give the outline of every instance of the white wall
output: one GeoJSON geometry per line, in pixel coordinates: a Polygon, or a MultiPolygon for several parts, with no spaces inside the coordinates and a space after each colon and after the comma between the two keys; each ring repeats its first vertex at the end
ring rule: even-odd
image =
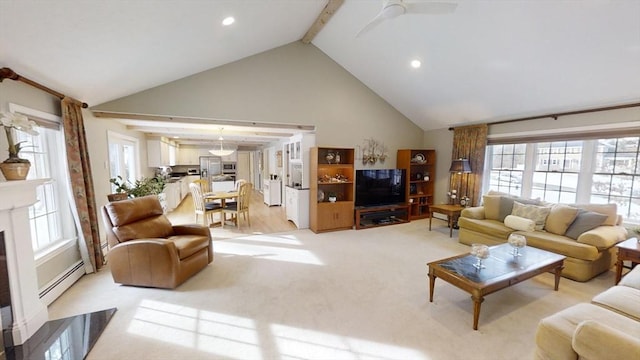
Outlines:
{"type": "Polygon", "coordinates": [[[397,149],[422,147],[423,131],[314,46],[295,42],[284,46],[120,99],[96,106],[96,110],[132,113],[183,116],[294,124],[316,125],[316,143],[320,146],[355,147],[362,144],[365,139],[373,138],[387,144],[389,157],[385,164],[376,164],[380,168],[395,168],[397,149]]]}

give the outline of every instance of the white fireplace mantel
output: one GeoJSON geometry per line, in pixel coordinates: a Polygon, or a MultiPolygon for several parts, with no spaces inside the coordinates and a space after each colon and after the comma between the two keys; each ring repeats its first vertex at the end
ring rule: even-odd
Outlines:
{"type": "Polygon", "coordinates": [[[36,187],[50,181],[49,179],[0,182],[0,231],[4,231],[7,257],[7,263],[11,296],[13,317],[12,332],[14,345],[21,345],[32,336],[48,319],[47,308],[39,298],[36,268],[32,246],[28,213],[28,207],[37,202],[36,187]]]}

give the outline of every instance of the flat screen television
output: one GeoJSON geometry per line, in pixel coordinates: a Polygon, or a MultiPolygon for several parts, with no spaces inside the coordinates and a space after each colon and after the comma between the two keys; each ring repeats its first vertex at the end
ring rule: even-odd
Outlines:
{"type": "Polygon", "coordinates": [[[356,185],[355,206],[373,206],[406,203],[405,190],[406,186],[405,179],[406,173],[404,169],[374,169],[370,170],[356,170],[356,185]]]}

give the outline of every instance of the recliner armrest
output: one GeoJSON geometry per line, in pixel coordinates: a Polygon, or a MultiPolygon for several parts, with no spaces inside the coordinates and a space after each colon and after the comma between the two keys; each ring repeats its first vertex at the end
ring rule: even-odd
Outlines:
{"type": "Polygon", "coordinates": [[[589,359],[622,359],[629,358],[630,354],[640,354],[640,340],[631,335],[627,334],[609,326],[593,320],[587,320],[581,322],[575,330],[572,341],[572,346],[580,358],[589,359]]]}
{"type": "Polygon", "coordinates": [[[117,245],[110,250],[107,256],[112,275],[115,282],[130,285],[159,287],[160,288],[173,288],[178,285],[179,264],[180,262],[177,249],[174,242],[165,239],[157,238],[149,238],[145,239],[131,240],[117,245]]]}
{"type": "Polygon", "coordinates": [[[209,228],[196,224],[188,224],[184,225],[174,225],[173,228],[174,235],[197,235],[206,236],[210,238],[211,234],[209,228]]]}

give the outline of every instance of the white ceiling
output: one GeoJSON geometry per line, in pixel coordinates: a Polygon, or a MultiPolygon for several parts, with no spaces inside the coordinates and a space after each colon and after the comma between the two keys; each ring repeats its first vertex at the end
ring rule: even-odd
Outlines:
{"type": "MultiPolygon", "coordinates": [[[[525,1],[517,0],[461,0],[454,13],[442,15],[404,15],[385,22],[356,39],[355,34],[380,10],[382,0],[347,0],[313,41],[315,45],[424,130],[478,122],[495,121],[524,116],[640,101],[640,0],[525,1]],[[416,57],[424,64],[418,69],[411,68],[408,63],[416,57]]],[[[132,94],[301,39],[326,4],[326,0],[197,1],[193,0],[66,1],[0,0],[0,66],[7,66],[24,76],[93,105],[132,94]],[[228,27],[219,26],[222,19],[229,15],[236,17],[236,23],[228,27]]],[[[253,135],[244,134],[245,141],[249,142],[253,135]]],[[[128,122],[141,127],[142,123],[128,122]]]]}

